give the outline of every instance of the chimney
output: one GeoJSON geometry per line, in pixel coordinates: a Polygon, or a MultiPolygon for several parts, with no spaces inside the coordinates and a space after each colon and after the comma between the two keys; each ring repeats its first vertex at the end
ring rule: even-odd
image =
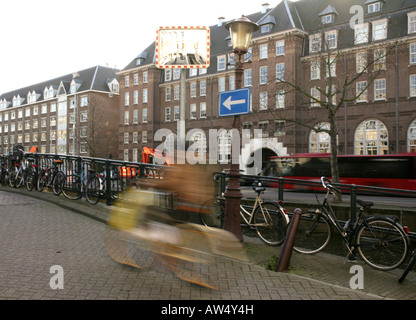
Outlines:
{"type": "Polygon", "coordinates": [[[223,23],[223,21],[226,19],[223,17],[219,17],[218,20],[218,25],[217,23],[218,27],[221,27],[223,23]]]}
{"type": "Polygon", "coordinates": [[[265,3],[263,4],[262,5],[262,9],[261,13],[263,14],[267,13],[267,12],[269,8],[269,3],[265,3]]]}

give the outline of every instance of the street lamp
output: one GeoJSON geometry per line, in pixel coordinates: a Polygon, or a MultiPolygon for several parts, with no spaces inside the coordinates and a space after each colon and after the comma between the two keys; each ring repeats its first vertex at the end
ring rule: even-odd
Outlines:
{"type": "MultiPolygon", "coordinates": [[[[240,188],[240,178],[239,161],[238,156],[239,152],[232,152],[233,157],[236,154],[237,159],[231,159],[230,167],[227,175],[229,182],[224,194],[225,200],[225,210],[224,229],[232,233],[242,242],[243,239],[240,222],[240,206],[242,195],[240,188]]],[[[230,32],[233,50],[237,58],[235,61],[235,89],[242,89],[243,61],[243,57],[248,51],[253,33],[259,29],[259,26],[243,16],[242,17],[226,24],[225,26],[230,32]]],[[[240,132],[241,123],[240,122],[240,115],[235,115],[233,122],[233,129],[238,129],[236,131],[240,132]]],[[[232,147],[240,147],[234,142],[239,142],[239,140],[234,137],[232,139],[232,147]]]]}

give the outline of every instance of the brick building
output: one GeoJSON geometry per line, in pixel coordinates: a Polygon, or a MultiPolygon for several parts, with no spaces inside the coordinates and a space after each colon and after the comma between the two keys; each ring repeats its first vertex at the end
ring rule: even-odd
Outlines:
{"type": "Polygon", "coordinates": [[[10,153],[15,145],[22,145],[27,153],[35,146],[37,152],[100,157],[107,158],[110,154],[116,157],[117,153],[119,81],[115,69],[97,66],[6,93],[0,95],[0,153],[5,154],[10,153]]]}
{"type": "MultiPolygon", "coordinates": [[[[252,113],[241,117],[242,127],[249,130],[252,138],[254,129],[262,129],[263,135],[261,147],[264,157],[306,152],[330,152],[328,133],[316,133],[313,128],[326,128],[331,125],[325,105],[330,95],[333,104],[339,106],[334,122],[338,129],[337,145],[341,154],[384,154],[416,150],[416,2],[409,0],[302,0],[295,2],[284,0],[272,9],[264,5],[260,12],[245,16],[261,27],[253,36],[250,51],[246,58],[252,62],[245,64],[243,85],[252,87],[252,113]]],[[[155,65],[155,44],[153,43],[134,59],[118,74],[120,78],[120,101],[119,158],[131,161],[140,161],[141,148],[145,146],[155,147],[161,144],[152,137],[158,129],[167,128],[176,134],[180,102],[180,80],[181,72],[177,69],[157,69],[155,65]]],[[[218,92],[235,89],[235,81],[232,50],[229,33],[225,28],[225,20],[220,18],[217,25],[211,26],[211,62],[208,69],[189,69],[186,73],[186,133],[195,128],[202,129],[206,134],[197,133],[188,136],[188,140],[201,140],[208,146],[208,129],[231,129],[232,118],[218,117],[218,92]]],[[[229,159],[230,140],[226,132],[217,139],[219,161],[229,159]]],[[[175,143],[172,137],[163,143],[170,144],[175,143]]]]}

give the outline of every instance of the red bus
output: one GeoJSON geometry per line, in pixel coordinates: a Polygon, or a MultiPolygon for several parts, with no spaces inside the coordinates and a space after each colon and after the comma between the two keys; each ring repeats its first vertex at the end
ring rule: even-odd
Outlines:
{"type": "MultiPolygon", "coordinates": [[[[342,155],[338,156],[338,163],[340,175],[340,183],[345,184],[351,184],[367,186],[388,188],[410,190],[416,190],[416,153],[405,153],[407,154],[387,155],[367,155],[363,156],[351,155],[342,155]]],[[[290,179],[296,179],[319,182],[321,176],[331,177],[330,158],[330,154],[315,153],[313,154],[296,154],[291,156],[271,157],[264,171],[266,176],[277,177],[282,177],[290,179]]],[[[285,184],[285,188],[290,189],[313,189],[313,187],[304,186],[292,184],[285,184]]],[[[276,184],[270,185],[276,187],[276,184]]]]}

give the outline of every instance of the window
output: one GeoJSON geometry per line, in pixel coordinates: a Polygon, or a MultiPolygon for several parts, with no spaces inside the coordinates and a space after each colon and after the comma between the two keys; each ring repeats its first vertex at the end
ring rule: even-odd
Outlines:
{"type": "Polygon", "coordinates": [[[88,96],[82,96],[81,98],[80,105],[81,107],[88,106],[88,96]]]}
{"type": "Polygon", "coordinates": [[[265,24],[267,25],[262,25],[261,28],[261,33],[266,33],[270,31],[270,24],[265,24]]]}
{"type": "Polygon", "coordinates": [[[125,92],[124,101],[124,106],[129,106],[130,100],[129,102],[130,98],[129,100],[130,95],[129,92],[125,92]]]}
{"type": "Polygon", "coordinates": [[[142,123],[147,123],[148,119],[147,107],[146,109],[145,107],[142,111],[142,123]]]}
{"type": "Polygon", "coordinates": [[[226,70],[226,56],[224,55],[222,55],[217,57],[217,71],[221,71],[226,70]]]}
{"type": "Polygon", "coordinates": [[[283,120],[276,120],[275,123],[275,131],[274,135],[277,136],[281,136],[285,135],[285,121],[283,120]]]}
{"type": "Polygon", "coordinates": [[[198,70],[199,69],[189,69],[189,76],[192,77],[197,76],[198,70]]]}
{"type": "Polygon", "coordinates": [[[408,132],[408,139],[407,148],[408,152],[416,152],[416,120],[414,120],[409,127],[408,132]]]}
{"type": "Polygon", "coordinates": [[[381,3],[379,2],[373,2],[375,3],[370,3],[368,6],[368,12],[369,14],[379,12],[381,9],[381,3]]]}
{"type": "Polygon", "coordinates": [[[179,121],[180,119],[180,110],[179,106],[174,106],[174,121],[179,121]]]}
{"type": "Polygon", "coordinates": [[[196,104],[190,104],[190,119],[196,119],[197,115],[196,104]]]}
{"type": "MultiPolygon", "coordinates": [[[[328,133],[326,132],[317,132],[314,130],[312,130],[309,137],[309,152],[312,153],[329,153],[330,151],[330,137],[328,133]]],[[[330,128],[330,124],[328,123],[319,123],[316,127],[315,126],[316,130],[322,129],[329,130],[330,128]]]]}
{"type": "Polygon", "coordinates": [[[143,90],[143,103],[147,103],[148,101],[148,90],[149,89],[145,88],[143,90]]]}
{"type": "Polygon", "coordinates": [[[368,101],[367,88],[367,81],[360,81],[356,83],[356,97],[357,97],[356,101],[359,102],[366,102],[368,101]]]}
{"type": "Polygon", "coordinates": [[[124,114],[124,125],[129,125],[129,111],[125,111],[124,114]]]}
{"type": "Polygon", "coordinates": [[[87,111],[83,111],[82,113],[81,111],[80,118],[80,122],[87,122],[88,118],[88,113],[87,111]]]}
{"type": "Polygon", "coordinates": [[[320,105],[320,94],[319,90],[315,87],[311,88],[311,97],[310,106],[313,107],[319,107],[320,105]]]}
{"type": "Polygon", "coordinates": [[[245,87],[252,86],[252,69],[245,69],[244,72],[244,85],[245,87]]]}
{"type": "Polygon", "coordinates": [[[336,57],[329,57],[329,58],[326,62],[327,66],[326,75],[327,79],[329,77],[336,77],[336,57]]]}
{"type": "Polygon", "coordinates": [[[181,71],[180,69],[173,69],[173,80],[178,80],[180,79],[181,71]]]}
{"type": "Polygon", "coordinates": [[[321,20],[322,24],[329,24],[333,22],[333,14],[327,14],[329,15],[325,15],[321,17],[321,20]]]}
{"type": "Polygon", "coordinates": [[[259,110],[267,110],[268,104],[268,93],[266,92],[260,92],[259,97],[259,110]]]}
{"type": "MultiPolygon", "coordinates": [[[[124,149],[124,159],[123,157],[124,161],[129,161],[129,150],[128,149],[124,149]]],[[[138,61],[140,60],[139,58],[138,61]]]]}
{"type": "Polygon", "coordinates": [[[355,42],[355,44],[367,43],[369,40],[369,35],[368,37],[369,30],[368,23],[364,23],[362,24],[358,24],[354,26],[355,34],[355,38],[354,36],[355,42]]]}
{"type": "Polygon", "coordinates": [[[200,96],[206,96],[206,82],[207,81],[204,80],[200,81],[200,96]]]}
{"type": "Polygon", "coordinates": [[[386,79],[376,79],[374,82],[374,100],[385,100],[386,98],[386,79]]]}
{"type": "Polygon", "coordinates": [[[172,69],[165,69],[165,82],[173,80],[172,79],[172,69]]]}
{"type": "Polygon", "coordinates": [[[375,119],[371,119],[363,122],[358,126],[355,132],[355,155],[371,155],[388,154],[388,132],[386,126],[380,121],[375,119]]]}
{"type": "Polygon", "coordinates": [[[148,72],[146,71],[144,72],[143,73],[143,83],[148,83],[148,72]]]}
{"type": "Polygon", "coordinates": [[[200,105],[200,118],[206,118],[206,104],[205,102],[201,102],[200,105]]]}
{"type": "MultiPolygon", "coordinates": [[[[133,141],[131,141],[135,144],[139,143],[138,142],[138,132],[133,132],[133,141]]],[[[136,160],[137,162],[137,157],[136,160]]]]}
{"type": "Polygon", "coordinates": [[[311,53],[315,53],[320,51],[321,49],[321,34],[314,34],[309,37],[310,44],[308,45],[310,46],[309,50],[311,53]]]}
{"type": "Polygon", "coordinates": [[[386,69],[386,49],[377,49],[375,50],[374,51],[374,69],[375,71],[384,70],[386,69]]]}
{"type": "Polygon", "coordinates": [[[169,107],[165,108],[165,120],[166,122],[170,122],[171,120],[171,109],[172,108],[169,107]]]}
{"type": "Polygon", "coordinates": [[[410,90],[409,94],[411,97],[415,97],[416,95],[416,75],[410,75],[410,82],[409,86],[410,90]]]}
{"type": "Polygon", "coordinates": [[[180,98],[180,86],[176,85],[175,87],[174,85],[174,100],[179,100],[180,98]]]}
{"type": "Polygon", "coordinates": [[[360,74],[361,73],[365,71],[367,66],[367,53],[365,52],[358,52],[356,55],[356,73],[360,74]]]}
{"type": "Polygon", "coordinates": [[[337,39],[338,31],[336,30],[332,30],[334,31],[329,31],[325,33],[325,40],[326,48],[330,50],[331,49],[336,49],[337,47],[337,39]]]}
{"type": "Polygon", "coordinates": [[[170,87],[166,87],[165,90],[165,101],[170,101],[171,99],[171,89],[170,87]]]}
{"type": "Polygon", "coordinates": [[[190,96],[191,98],[195,98],[197,95],[196,90],[197,92],[197,82],[193,81],[195,82],[191,82],[190,85],[190,96]]]}
{"type": "Polygon", "coordinates": [[[139,99],[139,94],[138,90],[134,90],[133,95],[133,103],[134,105],[138,105],[139,99]]]}
{"type": "Polygon", "coordinates": [[[276,41],[276,56],[280,56],[285,54],[285,41],[283,40],[279,41],[276,41]]]}
{"type": "Polygon", "coordinates": [[[231,156],[231,133],[226,130],[222,130],[219,134],[218,139],[218,159],[220,163],[226,163],[230,160],[231,156]]]}
{"type": "Polygon", "coordinates": [[[285,64],[283,63],[279,63],[277,64],[276,65],[276,81],[284,81],[285,71],[285,64]]]}
{"type": "Polygon", "coordinates": [[[384,19],[375,21],[372,22],[373,28],[373,41],[383,40],[387,38],[387,23],[388,23],[387,19],[384,19]]]}
{"type": "Polygon", "coordinates": [[[262,66],[264,67],[260,67],[260,82],[258,83],[263,84],[267,84],[268,80],[268,67],[266,66],[262,66]]]}
{"type": "Polygon", "coordinates": [[[268,45],[266,44],[262,45],[260,45],[259,50],[259,59],[267,59],[268,57],[268,45]]]}
{"type": "Polygon", "coordinates": [[[410,64],[416,64],[416,43],[411,43],[409,47],[410,64]]]}
{"type": "Polygon", "coordinates": [[[133,110],[133,124],[138,124],[138,110],[133,110]]]}
{"type": "Polygon", "coordinates": [[[408,32],[409,34],[414,33],[416,33],[416,12],[409,12],[408,15],[408,32]]]}
{"type": "Polygon", "coordinates": [[[125,87],[129,87],[130,83],[130,77],[129,76],[125,76],[125,87]]]}
{"type": "Polygon", "coordinates": [[[218,91],[221,92],[225,91],[226,90],[225,85],[225,77],[222,77],[218,78],[218,91]]]}
{"type": "Polygon", "coordinates": [[[285,92],[281,90],[276,92],[276,109],[281,109],[285,107],[285,92]]]}
{"type": "Polygon", "coordinates": [[[311,62],[310,70],[311,76],[310,74],[311,80],[315,80],[320,79],[320,62],[319,60],[315,60],[311,62]]]}
{"type": "Polygon", "coordinates": [[[142,143],[147,143],[148,141],[147,137],[148,139],[147,131],[143,131],[142,134],[142,143]]]}
{"type": "Polygon", "coordinates": [[[138,85],[139,83],[139,76],[137,73],[133,75],[133,77],[134,85],[138,85]]]}

